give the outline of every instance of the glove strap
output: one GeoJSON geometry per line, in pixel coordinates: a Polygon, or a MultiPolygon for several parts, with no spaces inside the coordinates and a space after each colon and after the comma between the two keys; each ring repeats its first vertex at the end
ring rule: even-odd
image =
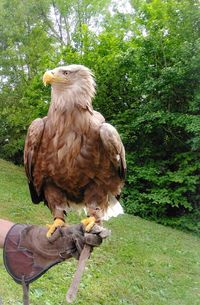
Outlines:
{"type": "Polygon", "coordinates": [[[23,294],[23,305],[29,305],[29,284],[25,282],[24,276],[22,276],[22,280],[23,294]]]}

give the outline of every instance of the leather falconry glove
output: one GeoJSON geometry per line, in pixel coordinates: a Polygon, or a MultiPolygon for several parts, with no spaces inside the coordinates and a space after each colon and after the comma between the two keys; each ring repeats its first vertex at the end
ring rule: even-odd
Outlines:
{"type": "Polygon", "coordinates": [[[7,234],[4,245],[4,263],[7,271],[15,281],[23,286],[24,298],[24,305],[29,305],[28,288],[30,283],[37,279],[47,271],[51,267],[72,257],[79,259],[81,253],[85,245],[90,245],[90,253],[94,246],[99,246],[102,242],[103,239],[110,235],[110,231],[97,225],[94,226],[90,233],[85,232],[83,224],[79,224],[58,228],[48,240],[46,236],[48,228],[34,225],[15,224],[7,234]]]}

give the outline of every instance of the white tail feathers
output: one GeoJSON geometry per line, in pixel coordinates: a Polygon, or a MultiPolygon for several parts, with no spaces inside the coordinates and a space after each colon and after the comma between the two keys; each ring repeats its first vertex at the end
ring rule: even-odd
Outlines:
{"type": "Polygon", "coordinates": [[[112,217],[116,217],[121,214],[125,214],[124,213],[123,209],[121,205],[115,197],[111,195],[109,199],[109,205],[107,211],[104,213],[103,220],[108,220],[112,217]]]}
{"type": "MultiPolygon", "coordinates": [[[[111,217],[116,217],[121,214],[124,214],[123,208],[122,207],[118,200],[112,195],[110,193],[109,198],[109,204],[107,209],[104,213],[102,218],[100,219],[104,220],[108,221],[111,217]]],[[[83,208],[86,215],[87,213],[88,215],[87,208],[83,208]]]]}

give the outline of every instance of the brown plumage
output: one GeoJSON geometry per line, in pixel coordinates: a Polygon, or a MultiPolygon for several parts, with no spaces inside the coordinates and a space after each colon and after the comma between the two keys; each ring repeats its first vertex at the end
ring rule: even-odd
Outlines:
{"type": "Polygon", "coordinates": [[[34,203],[38,203],[42,200],[47,204],[55,218],[64,219],[64,213],[70,209],[82,206],[86,206],[90,214],[98,219],[102,218],[108,209],[109,205],[113,206],[119,202],[114,198],[119,196],[123,186],[126,167],[124,148],[119,135],[114,127],[106,123],[104,117],[99,113],[93,110],[92,103],[92,99],[95,93],[95,82],[92,74],[90,70],[84,66],[80,65],[68,65],[70,66],[59,67],[51,71],[47,71],[43,77],[44,84],[50,83],[52,88],[51,98],[51,102],[47,116],[41,119],[37,119],[33,121],[28,130],[25,144],[24,155],[24,161],[26,174],[28,179],[31,196],[34,203]]]}

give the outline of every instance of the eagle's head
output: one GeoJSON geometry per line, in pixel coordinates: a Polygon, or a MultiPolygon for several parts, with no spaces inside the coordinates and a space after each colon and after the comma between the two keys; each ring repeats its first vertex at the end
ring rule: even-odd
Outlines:
{"type": "Polygon", "coordinates": [[[63,91],[65,90],[70,91],[76,92],[78,94],[85,95],[89,95],[91,99],[95,94],[95,82],[93,74],[90,69],[82,65],[77,65],[73,64],[73,65],[58,67],[52,70],[46,71],[44,75],[43,76],[43,81],[44,85],[51,84],[52,88],[56,88],[63,91]]]}

